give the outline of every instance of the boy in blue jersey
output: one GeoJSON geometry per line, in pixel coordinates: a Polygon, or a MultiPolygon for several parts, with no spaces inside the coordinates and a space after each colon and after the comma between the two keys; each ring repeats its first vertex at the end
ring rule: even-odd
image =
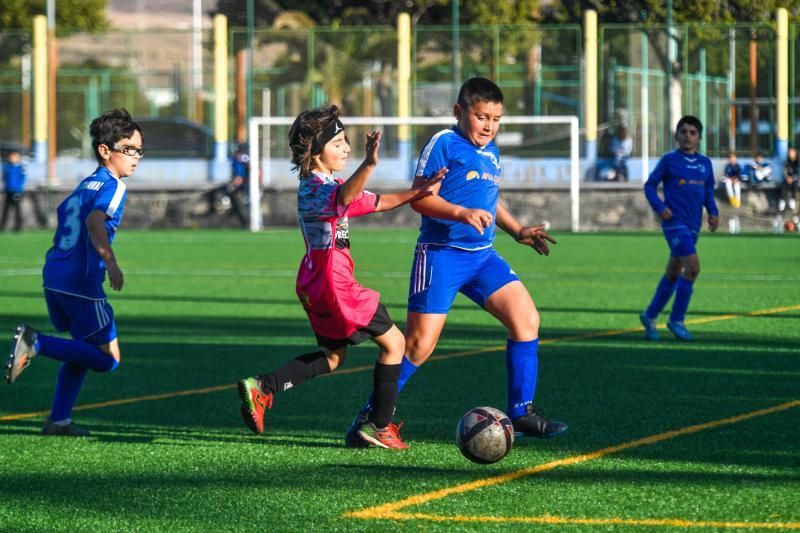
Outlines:
{"type": "MultiPolygon", "coordinates": [[[[549,255],[548,242],[556,243],[544,230],[544,226],[523,227],[498,200],[501,174],[498,148],[493,142],[504,110],[502,90],[490,80],[478,77],[467,80],[462,86],[454,110],[457,125],[434,134],[422,150],[416,170],[416,179],[431,179],[439,168],[449,168],[447,179],[443,181],[438,196],[415,201],[411,206],[423,216],[410,280],[405,353],[397,388],[402,388],[417,368],[427,360],[434,350],[456,295],[459,291],[497,318],[507,329],[506,363],[508,379],[507,412],[518,436],[552,437],[567,430],[566,424],[545,418],[533,404],[538,371],[539,316],[533,300],[520,280],[508,264],[492,247],[497,225],[521,244],[531,246],[540,254],[549,255]]],[[[371,402],[367,402],[344,439],[348,446],[358,446],[354,430],[369,411],[371,402]]]]}
{"type": "Polygon", "coordinates": [[[89,125],[93,149],[99,165],[93,174],[83,180],[57,208],[58,222],[52,246],[47,253],[43,273],[44,294],[51,322],[57,331],[69,331],[72,340],[42,334],[25,324],[18,326],[6,367],[6,381],[12,385],[37,354],[61,361],[52,410],[42,429],[43,435],[86,436],[89,431],[72,423],[71,412],[87,371],[111,372],[119,365],[120,353],[112,308],[108,303],[102,286],[107,272],[112,290],[122,290],[123,275],[116,261],[111,245],[123,214],[126,191],[122,178],[132,175],[143,154],[143,136],[140,127],[123,108],[104,113],[89,125]]]}
{"type": "Polygon", "coordinates": [[[648,340],[659,340],[656,328],[657,317],[675,292],[675,297],[667,327],[679,340],[690,341],[694,338],[686,327],[684,321],[693,290],[693,285],[700,272],[700,264],[696,246],[702,221],[703,207],[707,210],[709,230],[714,231],[718,228],[719,214],[714,198],[714,177],[711,161],[705,156],[697,152],[703,129],[702,123],[696,117],[686,115],[678,122],[675,135],[679,148],[663,156],[649,177],[644,187],[645,195],[652,208],[662,220],[662,229],[671,252],[665,271],[648,308],[639,316],[648,340]],[[658,183],[663,183],[663,202],[657,194],[658,183]]]}
{"type": "Polygon", "coordinates": [[[9,153],[6,160],[3,164],[2,169],[6,200],[4,206],[0,223],[0,229],[5,230],[6,224],[11,210],[15,210],[15,220],[14,231],[19,232],[22,228],[21,200],[25,189],[26,175],[22,161],[20,151],[12,149],[9,153]]]}

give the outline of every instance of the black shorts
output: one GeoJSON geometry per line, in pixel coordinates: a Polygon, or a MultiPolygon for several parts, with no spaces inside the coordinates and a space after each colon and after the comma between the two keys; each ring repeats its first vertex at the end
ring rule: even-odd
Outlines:
{"type": "Polygon", "coordinates": [[[315,334],[319,346],[334,351],[348,345],[356,345],[384,334],[389,331],[394,324],[383,304],[378,303],[377,309],[368,325],[355,331],[353,334],[346,338],[334,339],[315,334]]]}

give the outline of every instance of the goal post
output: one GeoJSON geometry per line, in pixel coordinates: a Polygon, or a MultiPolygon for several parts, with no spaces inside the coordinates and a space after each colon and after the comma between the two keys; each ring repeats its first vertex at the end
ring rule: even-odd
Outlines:
{"type": "MultiPolygon", "coordinates": [[[[504,116],[501,121],[501,128],[495,140],[500,147],[503,182],[506,186],[534,188],[544,183],[549,184],[568,185],[570,193],[570,227],[573,232],[580,232],[580,169],[579,124],[577,116],[504,116]],[[556,128],[552,132],[542,133],[546,128],[556,128]],[[557,155],[553,158],[547,155],[554,150],[557,155]],[[513,174],[514,178],[507,182],[507,174],[513,174]],[[554,161],[560,165],[555,171],[554,161]]],[[[280,116],[251,117],[249,122],[250,158],[250,176],[254,178],[249,180],[250,213],[250,231],[257,232],[263,228],[263,215],[261,209],[261,194],[264,187],[296,187],[296,178],[290,175],[290,157],[286,135],[296,117],[280,116]],[[281,134],[277,135],[274,130],[280,129],[281,134]]],[[[410,149],[419,150],[435,129],[454,125],[453,116],[374,117],[350,116],[343,119],[345,127],[357,131],[384,130],[379,167],[388,162],[395,170],[396,178],[377,182],[399,188],[411,183],[417,154],[410,149]],[[419,135],[404,133],[411,129],[419,135]]],[[[348,176],[359,162],[357,135],[350,133],[349,137],[354,149],[352,160],[354,168],[343,171],[341,176],[348,176]]]]}

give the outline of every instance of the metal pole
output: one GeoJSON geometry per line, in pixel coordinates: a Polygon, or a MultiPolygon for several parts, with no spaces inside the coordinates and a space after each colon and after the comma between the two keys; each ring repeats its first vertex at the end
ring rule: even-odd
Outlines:
{"type": "Polygon", "coordinates": [[[459,25],[460,19],[460,0],[452,0],[451,4],[452,12],[452,31],[453,47],[451,60],[452,64],[453,79],[452,83],[453,101],[456,99],[461,82],[461,76],[460,46],[460,29],[459,25]]]}
{"type": "Polygon", "coordinates": [[[196,109],[197,95],[202,89],[203,82],[202,55],[202,0],[193,0],[193,23],[192,46],[192,85],[193,93],[190,99],[189,106],[191,116],[196,119],[197,115],[196,109]]]}
{"type": "Polygon", "coordinates": [[[247,52],[246,61],[247,65],[246,72],[246,95],[245,124],[249,124],[249,121],[252,115],[252,106],[253,70],[253,40],[254,18],[254,0],[247,0],[247,46],[246,44],[247,52]]]}
{"type": "Polygon", "coordinates": [[[47,0],[47,9],[48,37],[47,41],[48,49],[48,108],[47,147],[48,151],[47,180],[49,185],[53,185],[57,182],[56,171],[57,143],[57,86],[56,82],[57,70],[57,47],[55,25],[56,8],[55,4],[55,0],[47,0]]]}

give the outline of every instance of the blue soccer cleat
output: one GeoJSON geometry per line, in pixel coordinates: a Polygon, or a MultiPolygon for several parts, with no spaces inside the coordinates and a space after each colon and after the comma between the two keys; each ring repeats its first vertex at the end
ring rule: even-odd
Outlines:
{"type": "Polygon", "coordinates": [[[359,431],[363,425],[369,421],[370,410],[367,408],[362,408],[358,413],[352,422],[350,427],[347,431],[345,437],[345,447],[350,448],[364,448],[369,447],[369,443],[359,434],[359,431]]]}
{"type": "Polygon", "coordinates": [[[640,320],[644,328],[646,340],[655,341],[661,340],[656,328],[656,319],[651,319],[647,316],[645,311],[640,314],[640,320]]]}
{"type": "Polygon", "coordinates": [[[676,338],[682,341],[693,341],[694,339],[692,335],[688,330],[683,322],[669,320],[667,323],[667,328],[674,334],[676,338]]]}
{"type": "Polygon", "coordinates": [[[568,430],[568,425],[562,422],[557,421],[545,418],[542,414],[542,412],[531,404],[526,405],[526,414],[512,420],[512,424],[514,429],[516,438],[534,437],[539,438],[550,438],[562,434],[568,430]]]}

